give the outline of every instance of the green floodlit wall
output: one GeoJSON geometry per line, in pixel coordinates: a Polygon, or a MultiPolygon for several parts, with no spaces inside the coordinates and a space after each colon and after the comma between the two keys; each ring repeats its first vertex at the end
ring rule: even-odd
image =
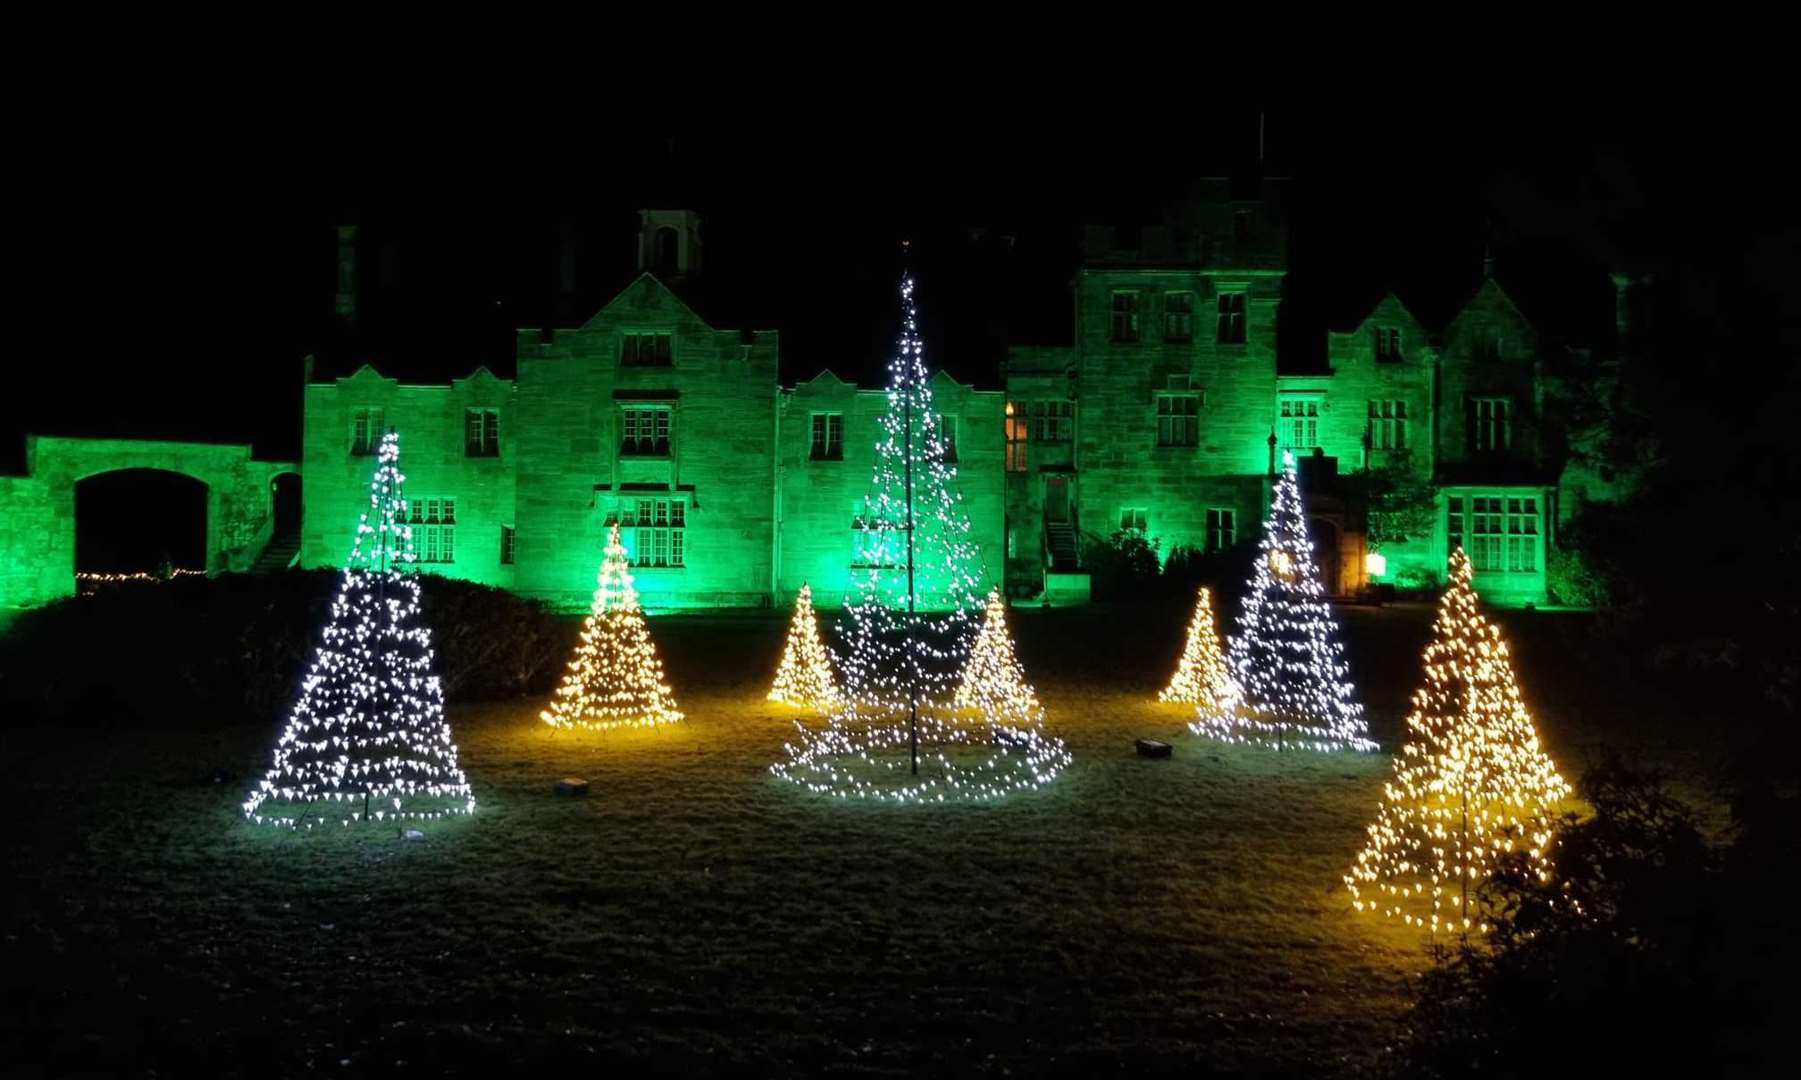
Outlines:
{"type": "MultiPolygon", "coordinates": [[[[304,452],[299,465],[253,461],[248,447],[103,439],[28,438],[26,476],[0,478],[0,611],[31,607],[74,592],[74,487],[81,478],[125,468],[168,469],[208,485],[208,571],[248,569],[270,538],[274,476],[302,472],[302,565],[340,566],[348,554],[374,459],[351,452],[359,409],[398,429],[408,497],[456,499],[455,560],[423,569],[510,589],[574,612],[588,607],[609,518],[646,500],[679,501],[685,509],[685,567],[633,567],[647,610],[788,606],[804,581],[821,607],[838,606],[851,586],[852,514],[869,487],[883,390],[858,388],[827,373],[787,390],[779,387],[777,334],[715,329],[652,275],[643,274],[579,329],[519,332],[517,381],[480,371],[444,385],[403,385],[367,367],[348,377],[304,387],[304,452]],[[623,453],[626,409],[667,409],[672,437],[667,455],[623,453]],[[493,410],[500,423],[497,456],[468,456],[464,425],[470,409],[493,410]],[[627,334],[670,334],[672,362],[662,367],[621,363],[627,334]],[[843,416],[842,457],[812,458],[814,415],[843,416]],[[503,535],[515,536],[515,561],[503,560],[503,535]]],[[[1569,449],[1599,438],[1605,426],[1563,432],[1556,404],[1587,369],[1548,374],[1534,330],[1499,285],[1485,280],[1449,327],[1432,334],[1393,296],[1383,298],[1356,329],[1329,335],[1325,371],[1278,375],[1275,332],[1283,278],[1274,256],[1170,266],[1140,251],[1091,256],[1076,280],[1074,344],[1009,350],[1005,392],[978,391],[939,372],[932,377],[937,408],[955,425],[959,488],[983,557],[983,582],[1029,598],[1043,589],[1046,486],[1062,484],[1081,534],[1103,537],[1118,527],[1122,510],[1139,510],[1164,553],[1178,545],[1204,546],[1208,509],[1233,509],[1240,541],[1254,536],[1267,510],[1270,441],[1285,397],[1319,401],[1318,445],[1343,474],[1394,464],[1437,490],[1430,530],[1384,548],[1383,584],[1430,585],[1444,577],[1450,498],[1533,499],[1538,515],[1532,570],[1478,570],[1474,584],[1493,604],[1543,604],[1555,531],[1582,503],[1615,497],[1611,484],[1570,464],[1569,449]],[[1005,406],[1012,400],[1028,425],[1033,401],[1067,402],[1075,412],[1070,439],[1026,443],[1027,469],[1005,470],[1005,406]],[[1196,446],[1158,445],[1157,399],[1176,392],[1200,397],[1196,446]],[[1371,401],[1406,404],[1407,450],[1365,446],[1371,401]],[[1505,448],[1482,449],[1472,434],[1475,400],[1511,402],[1511,432],[1505,448]],[[1212,314],[1221,291],[1245,294],[1245,341],[1219,343],[1212,314]],[[1137,340],[1113,340],[1114,293],[1137,296],[1137,340]],[[1194,330],[1187,341],[1168,333],[1171,294],[1190,294],[1194,330]],[[1399,330],[1399,355],[1377,355],[1377,332],[1399,330]]],[[[1352,513],[1341,546],[1346,588],[1359,584],[1362,535],[1352,513]]]]}
{"type": "MultiPolygon", "coordinates": [[[[840,606],[854,587],[850,565],[856,541],[851,519],[871,487],[879,422],[886,408],[885,390],[860,390],[827,372],[781,395],[777,467],[781,512],[778,527],[777,605],[789,605],[803,583],[811,585],[816,606],[840,606]],[[843,459],[814,460],[810,455],[812,419],[818,413],[844,416],[843,459]]],[[[1002,582],[1004,569],[1003,428],[1004,394],[992,391],[977,391],[938,371],[931,379],[934,406],[954,430],[958,470],[954,485],[971,520],[971,538],[982,554],[981,593],[1002,582]]]]}
{"type": "Polygon", "coordinates": [[[352,376],[331,383],[306,385],[303,454],[301,564],[306,567],[341,567],[351,551],[360,515],[366,506],[375,457],[351,452],[358,410],[380,409],[383,425],[394,427],[401,437],[399,467],[405,479],[404,492],[409,499],[456,498],[455,559],[452,563],[425,565],[423,569],[500,587],[513,587],[515,566],[501,564],[501,527],[514,524],[516,441],[511,435],[516,419],[514,385],[481,369],[470,377],[439,386],[402,385],[365,367],[352,376]],[[496,409],[500,418],[500,454],[495,457],[467,457],[464,424],[467,409],[496,409]]]}
{"type": "Polygon", "coordinates": [[[269,541],[273,520],[273,482],[277,475],[297,471],[294,463],[253,460],[250,446],[158,441],[27,436],[25,476],[0,476],[0,608],[17,609],[37,606],[75,593],[76,484],[89,477],[129,469],[155,469],[188,476],[207,485],[207,573],[247,570],[269,541]]]}

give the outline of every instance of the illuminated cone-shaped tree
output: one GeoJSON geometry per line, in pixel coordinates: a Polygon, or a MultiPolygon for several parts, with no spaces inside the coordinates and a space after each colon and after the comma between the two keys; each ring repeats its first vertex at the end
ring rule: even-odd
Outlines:
{"type": "Polygon", "coordinates": [[[1199,590],[1196,605],[1188,627],[1185,647],[1172,681],[1158,696],[1161,702],[1195,705],[1197,716],[1222,715],[1236,708],[1237,692],[1218,641],[1210,589],[1203,586],[1199,590]]]}
{"type": "Polygon", "coordinates": [[[1275,485],[1272,508],[1228,655],[1228,667],[1240,694],[1234,706],[1198,715],[1190,729],[1231,741],[1251,742],[1278,748],[1373,750],[1360,705],[1354,700],[1341,640],[1316,567],[1291,454],[1284,452],[1283,471],[1275,485]]]}
{"type": "Polygon", "coordinates": [[[429,630],[420,616],[420,584],[409,572],[415,559],[404,513],[397,435],[390,430],[380,444],[368,502],[321,641],[286,726],[275,747],[273,765],[242,806],[248,818],[258,823],[295,828],[337,823],[417,821],[473,812],[475,803],[446,720],[429,630]]]}
{"type": "Polygon", "coordinates": [[[837,704],[838,693],[829,655],[820,638],[809,585],[802,583],[780,663],[768,700],[803,707],[825,709],[837,704]]]}
{"type": "Polygon", "coordinates": [[[969,519],[955,485],[956,472],[927,379],[910,275],[901,281],[902,322],[878,436],[873,479],[855,523],[859,536],[852,572],[853,586],[838,625],[843,691],[823,730],[797,723],[798,741],[785,746],[785,759],[770,766],[775,775],[816,791],[844,797],[907,800],[983,799],[1046,783],[1069,757],[1058,742],[1037,739],[1021,745],[998,743],[987,719],[956,709],[953,694],[975,638],[981,569],[969,519]]]}
{"type": "Polygon", "coordinates": [[[1463,934],[1483,928],[1469,906],[1470,893],[1486,880],[1497,858],[1508,852],[1522,851],[1542,875],[1548,875],[1555,806],[1571,792],[1538,741],[1532,717],[1520,697],[1506,643],[1479,610],[1469,560],[1460,547],[1452,554],[1449,587],[1440,604],[1432,640],[1424,651],[1424,681],[1412,698],[1407,737],[1366,845],[1345,880],[1358,910],[1379,911],[1435,933],[1442,929],[1463,934]]]}
{"type": "Polygon", "coordinates": [[[600,730],[628,726],[652,726],[681,720],[650,635],[628,567],[617,524],[611,525],[591,609],[563,681],[541,718],[551,726],[600,730]]]}
{"type": "Polygon", "coordinates": [[[1006,606],[997,587],[989,592],[981,628],[952,701],[958,709],[973,710],[994,726],[996,737],[1009,740],[1033,735],[1042,725],[1044,712],[1016,657],[1012,640],[1006,624],[1006,606]]]}

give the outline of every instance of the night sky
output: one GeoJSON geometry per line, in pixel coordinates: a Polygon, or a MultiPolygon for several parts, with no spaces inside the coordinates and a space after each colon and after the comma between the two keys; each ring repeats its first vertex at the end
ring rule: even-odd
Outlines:
{"type": "MultiPolygon", "coordinates": [[[[932,363],[992,387],[1006,343],[1061,343],[1071,334],[1068,292],[1080,223],[1144,224],[1195,176],[1257,176],[1260,110],[1252,103],[1177,129],[1058,108],[1036,122],[972,110],[946,123],[919,117],[904,141],[887,126],[787,115],[749,122],[596,120],[585,126],[378,115],[348,128],[313,118],[256,125],[198,114],[116,112],[96,128],[42,135],[48,172],[39,211],[18,224],[26,277],[11,374],[25,383],[0,416],[0,464],[16,469],[25,432],[253,441],[260,456],[293,456],[299,443],[302,356],[367,359],[400,375],[460,376],[482,362],[510,371],[513,327],[553,323],[553,244],[561,219],[578,223],[583,319],[630,277],[639,206],[690,206],[702,212],[709,291],[723,325],[781,329],[784,382],[830,367],[848,378],[873,379],[891,337],[898,240],[914,240],[932,363]],[[347,343],[332,326],[334,233],[336,220],[358,221],[363,238],[363,336],[347,343]]],[[[1609,267],[1655,270],[1689,319],[1715,328],[1742,368],[1773,365],[1796,345],[1797,234],[1756,115],[1695,102],[1667,109],[1607,96],[1549,107],[1487,106],[1460,99],[1433,106],[1265,110],[1262,172],[1291,177],[1291,271],[1282,323],[1284,364],[1306,363],[1322,347],[1321,328],[1354,324],[1385,289],[1394,288],[1429,325],[1441,325],[1478,283],[1485,249],[1522,307],[1555,335],[1593,340],[1610,326],[1609,267]]]]}

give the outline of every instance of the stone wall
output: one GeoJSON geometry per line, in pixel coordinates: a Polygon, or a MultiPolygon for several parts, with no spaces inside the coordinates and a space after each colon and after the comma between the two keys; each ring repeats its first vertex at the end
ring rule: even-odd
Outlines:
{"type": "Polygon", "coordinates": [[[246,570],[256,559],[269,539],[273,518],[273,480],[279,474],[296,471],[295,463],[254,460],[247,445],[28,436],[26,440],[26,476],[0,478],[0,606],[19,608],[35,606],[75,593],[76,484],[89,477],[127,469],[155,469],[189,476],[207,485],[207,573],[246,570]]]}

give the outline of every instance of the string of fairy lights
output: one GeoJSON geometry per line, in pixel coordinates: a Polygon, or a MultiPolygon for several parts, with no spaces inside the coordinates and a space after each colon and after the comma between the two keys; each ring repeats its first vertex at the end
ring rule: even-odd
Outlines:
{"type": "Polygon", "coordinates": [[[1515,680],[1509,650],[1498,629],[1479,610],[1469,557],[1458,547],[1451,555],[1449,581],[1423,656],[1424,680],[1412,698],[1404,744],[1366,844],[1344,880],[1358,911],[1376,911],[1431,932],[1482,933],[1488,928],[1471,909],[1470,896],[1507,852],[1522,852],[1542,880],[1549,880],[1555,809],[1572,791],[1542,747],[1515,680]]]}
{"type": "Polygon", "coordinates": [[[257,824],[309,829],[334,823],[421,821],[474,812],[476,801],[461,767],[446,717],[430,631],[421,617],[419,582],[408,572],[414,562],[411,532],[406,523],[397,433],[389,430],[381,441],[366,508],[359,520],[354,545],[312,663],[288,721],[274,748],[272,765],[242,805],[246,817],[257,824]]]}
{"type": "Polygon", "coordinates": [[[653,644],[629,568],[618,525],[610,525],[592,604],[564,678],[541,719],[552,727],[603,730],[625,727],[649,727],[681,721],[683,714],[678,710],[653,644]]]}
{"type": "Polygon", "coordinates": [[[76,572],[75,577],[79,584],[91,586],[126,583],[162,583],[180,577],[206,577],[206,571],[193,569],[175,568],[166,575],[154,574],[147,572],[76,572]]]}
{"type": "Polygon", "coordinates": [[[1068,761],[1068,750],[1010,714],[985,712],[987,702],[1017,704],[1010,694],[960,707],[957,697],[979,637],[974,612],[987,609],[980,599],[980,557],[956,481],[956,468],[940,427],[924,362],[912,276],[900,281],[901,328],[890,364],[890,385],[880,423],[872,483],[862,505],[853,586],[838,624],[843,688],[821,727],[796,721],[797,737],[771,767],[772,774],[818,793],[845,798],[904,802],[991,799],[1048,783],[1068,761]]]}
{"type": "MultiPolygon", "coordinates": [[[[854,579],[838,625],[843,649],[835,656],[821,639],[811,586],[801,585],[768,700],[818,713],[824,723],[795,722],[797,735],[769,770],[777,778],[835,799],[904,802],[988,800],[1044,786],[1073,762],[1066,744],[1045,732],[1045,710],[1017,655],[999,588],[978,602],[980,558],[933,405],[910,277],[901,283],[902,324],[860,528],[854,579]]],[[[1507,643],[1480,611],[1470,559],[1455,549],[1401,747],[1364,847],[1343,879],[1355,906],[1437,934],[1487,931],[1470,899],[1503,857],[1519,852],[1548,881],[1557,809],[1572,793],[1542,745],[1515,679],[1507,643]]],[[[265,775],[241,806],[255,824],[307,830],[330,824],[424,821],[473,813],[476,805],[446,719],[430,631],[423,619],[396,432],[382,439],[352,549],[318,647],[265,775]]],[[[1323,751],[1373,750],[1314,558],[1292,456],[1286,452],[1234,636],[1222,651],[1210,588],[1199,588],[1177,669],[1157,699],[1194,709],[1191,731],[1232,742],[1323,751]]],[[[591,607],[564,679],[540,719],[555,728],[654,727],[682,720],[649,632],[617,524],[610,524],[591,607]]],[[[160,581],[148,574],[80,575],[84,581],[160,581]]]]}
{"type": "Polygon", "coordinates": [[[766,696],[767,700],[803,708],[830,709],[838,703],[839,694],[829,655],[819,633],[810,585],[803,583],[799,590],[784,649],[772,687],[766,696]]]}
{"type": "Polygon", "coordinates": [[[1219,643],[1212,606],[1211,590],[1204,586],[1198,590],[1196,605],[1188,627],[1183,653],[1171,681],[1159,694],[1159,702],[1192,705],[1198,715],[1224,715],[1236,710],[1239,694],[1219,643]]]}
{"type": "Polygon", "coordinates": [[[1308,534],[1292,453],[1284,450],[1282,471],[1274,486],[1272,507],[1228,655],[1228,668],[1237,692],[1229,707],[1218,702],[1196,714],[1192,731],[1230,742],[1249,743],[1281,749],[1340,750],[1374,750],[1360,704],[1356,701],[1337,628],[1315,562],[1312,542],[1308,534]]]}

